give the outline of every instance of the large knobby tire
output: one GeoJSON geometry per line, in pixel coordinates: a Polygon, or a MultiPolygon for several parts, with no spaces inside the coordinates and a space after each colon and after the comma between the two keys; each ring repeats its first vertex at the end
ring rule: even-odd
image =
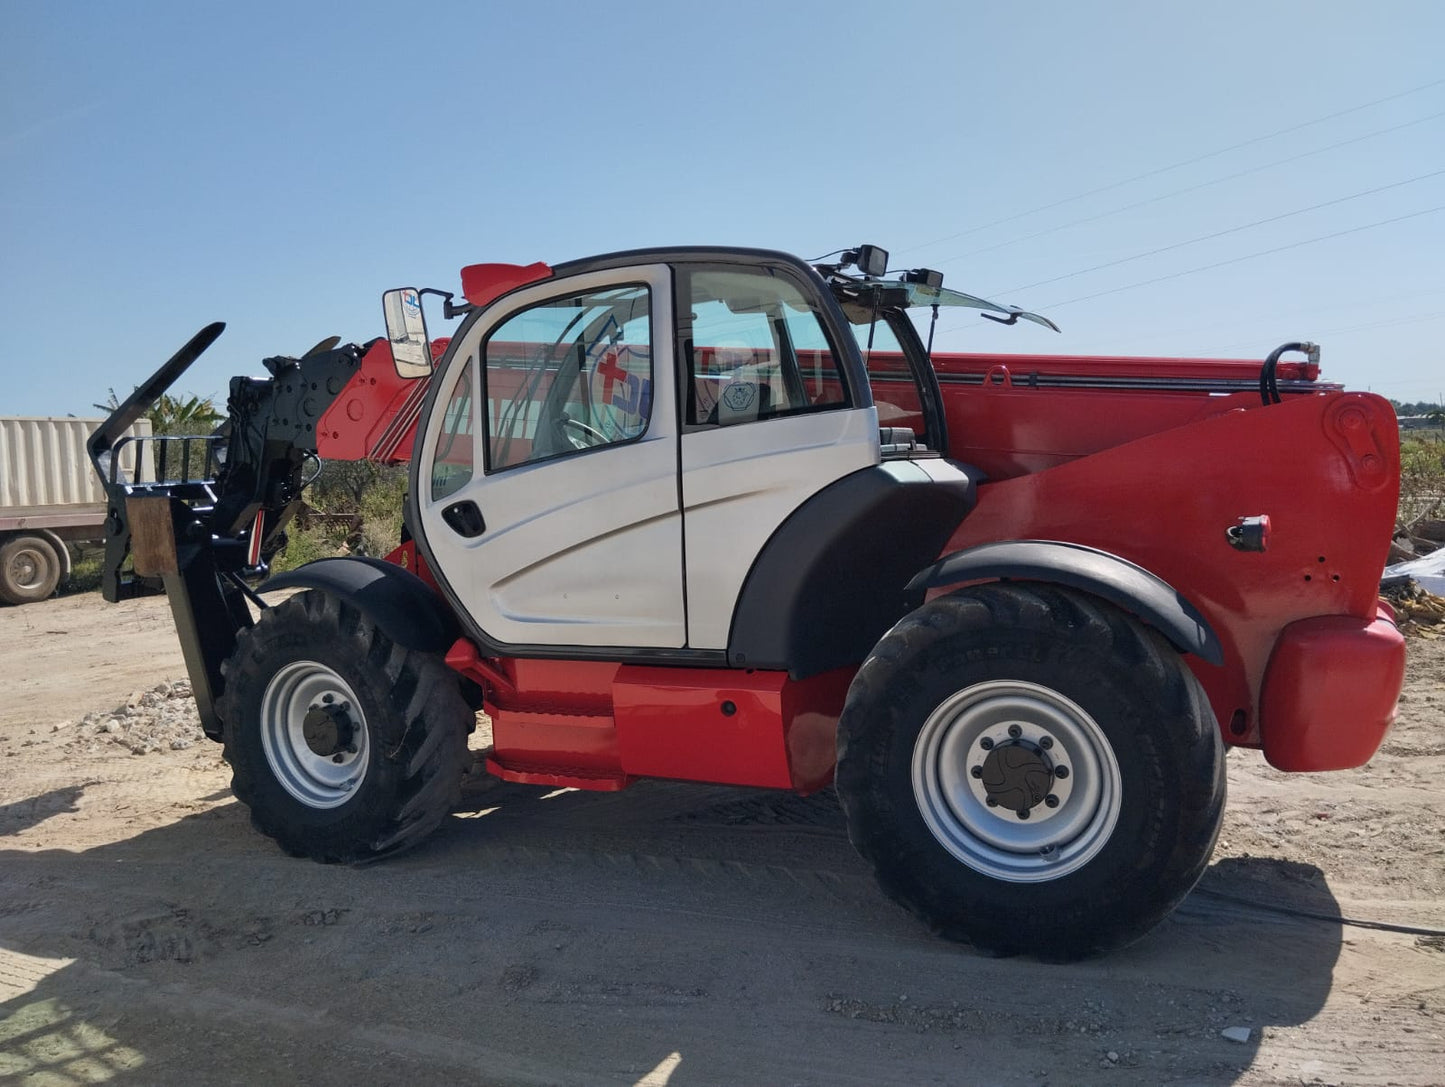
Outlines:
{"type": "Polygon", "coordinates": [[[1120,610],[1085,594],[1038,584],[977,585],[934,600],[902,619],[877,645],[850,688],[839,727],[837,785],[853,845],[871,862],[883,890],[942,934],[1000,954],[1024,953],[1055,961],[1075,959],[1128,944],[1157,924],[1190,891],[1209,861],[1222,817],[1225,795],[1223,747],[1216,721],[1198,682],[1172,646],[1120,610]]]}
{"type": "Polygon", "coordinates": [[[63,568],[60,557],[51,541],[42,536],[22,535],[11,538],[0,546],[0,600],[16,605],[44,600],[54,593],[59,583],[63,568]]]}
{"type": "Polygon", "coordinates": [[[329,594],[310,590],[265,611],[255,626],[239,634],[234,655],[222,666],[226,686],[216,708],[223,725],[224,756],[233,768],[232,792],[250,808],[253,825],[293,854],[325,862],[367,861],[411,847],[426,837],[456,805],[468,753],[466,737],[474,716],[461,696],[459,679],[437,655],[406,649],[392,642],[365,617],[329,594]]]}

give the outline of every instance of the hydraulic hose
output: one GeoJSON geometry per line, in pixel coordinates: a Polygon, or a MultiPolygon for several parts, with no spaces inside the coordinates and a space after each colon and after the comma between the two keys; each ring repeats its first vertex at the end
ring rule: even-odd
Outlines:
{"type": "Polygon", "coordinates": [[[1318,345],[1308,342],[1288,342],[1274,349],[1267,357],[1262,367],[1259,382],[1259,389],[1263,405],[1279,404],[1281,400],[1278,387],[1277,372],[1278,363],[1283,354],[1293,351],[1304,353],[1311,364],[1317,364],[1320,352],[1318,345]]]}

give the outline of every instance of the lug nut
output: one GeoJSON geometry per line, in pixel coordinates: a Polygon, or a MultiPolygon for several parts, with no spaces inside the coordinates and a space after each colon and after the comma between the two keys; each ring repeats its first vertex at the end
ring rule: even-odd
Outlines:
{"type": "Polygon", "coordinates": [[[972,767],[970,772],[972,777],[976,779],[983,777],[983,767],[977,765],[972,767]]]}
{"type": "Polygon", "coordinates": [[[1068,778],[1069,774],[1069,768],[1063,765],[1059,765],[1054,767],[1053,771],[1055,776],[1060,779],[1068,778]]]}
{"type": "Polygon", "coordinates": [[[986,805],[989,807],[996,807],[998,804],[998,800],[992,796],[988,796],[986,799],[986,805]]]}
{"type": "Polygon", "coordinates": [[[1057,808],[1059,804],[1059,799],[1056,795],[1051,793],[1044,798],[1044,802],[1048,808],[1057,808]]]}
{"type": "Polygon", "coordinates": [[[1039,738],[1039,745],[1041,749],[1048,750],[1055,746],[1052,737],[1046,735],[1039,738]]]}
{"type": "Polygon", "coordinates": [[[1013,724],[1008,727],[1008,733],[1010,737],[1016,739],[1020,738],[1022,734],[1022,730],[1020,726],[1016,724],[1013,724]]]}
{"type": "Polygon", "coordinates": [[[991,750],[994,746],[994,741],[986,736],[979,740],[980,747],[984,750],[991,750]]]}
{"type": "Polygon", "coordinates": [[[334,695],[327,692],[322,698],[323,703],[330,704],[334,701],[334,695]]]}
{"type": "Polygon", "coordinates": [[[1017,812],[1018,819],[1024,820],[1028,819],[1030,815],[1029,809],[1025,808],[1020,808],[1017,812]]]}
{"type": "Polygon", "coordinates": [[[332,756],[332,762],[339,764],[344,761],[344,755],[339,752],[332,756]]]}

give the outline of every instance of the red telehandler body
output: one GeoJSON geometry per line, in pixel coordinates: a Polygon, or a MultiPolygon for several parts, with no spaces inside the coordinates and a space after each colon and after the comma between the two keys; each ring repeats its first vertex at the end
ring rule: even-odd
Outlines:
{"type": "Polygon", "coordinates": [[[221,742],[256,825],[293,853],[329,861],[370,859],[418,843],[455,804],[478,709],[492,719],[486,769],[506,781],[615,790],[645,776],[810,791],[835,782],[852,838],[887,892],[941,932],[993,950],[1072,959],[1137,939],[1186,895],[1208,863],[1225,803],[1224,744],[1258,747],[1281,770],[1358,767],[1372,756],[1391,722],[1404,671],[1404,644],[1378,594],[1400,478],[1397,426],[1387,401],[1321,382],[1314,345],[1289,343],[1259,362],[929,354],[909,313],[956,305],[1009,324],[1047,319],[948,290],[926,269],[883,279],[886,254],[867,245],[819,266],[771,251],[687,247],[615,254],[558,266],[475,265],[462,271],[464,304],[439,291],[386,293],[387,339],[265,360],[271,378],[233,378],[226,426],[182,456],[173,479],[137,484],[110,470],[124,430],[221,332],[205,328],[94,433],[90,450],[110,494],[106,598],[136,591],[121,565],[165,582],[206,732],[221,742]],[[267,578],[308,479],[328,459],[410,465],[404,537],[388,559],[329,558],[267,578]],[[421,310],[428,292],[463,321],[449,340],[430,340],[421,310]],[[263,598],[275,589],[304,590],[277,604],[263,598]]]}

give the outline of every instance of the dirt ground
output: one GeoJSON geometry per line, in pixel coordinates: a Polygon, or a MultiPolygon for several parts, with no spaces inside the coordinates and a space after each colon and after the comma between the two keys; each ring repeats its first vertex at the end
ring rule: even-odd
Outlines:
{"type": "Polygon", "coordinates": [[[0,1085],[407,1084],[765,1085],[1086,1084],[1439,1084],[1445,1081],[1445,938],[1345,925],[1301,913],[1445,930],[1445,639],[1414,639],[1402,718],[1378,757],[1361,771],[1305,776],[1275,773],[1253,752],[1230,753],[1230,813],[1215,860],[1197,892],[1148,939],[1104,959],[1068,966],[988,957],[939,941],[881,895],[848,844],[835,799],[652,782],[612,796],[499,785],[473,794],[421,850],[371,868],[327,867],[286,857],[251,829],[214,744],[195,738],[178,646],[163,599],[108,606],[90,594],[0,613],[0,1085]]]}

